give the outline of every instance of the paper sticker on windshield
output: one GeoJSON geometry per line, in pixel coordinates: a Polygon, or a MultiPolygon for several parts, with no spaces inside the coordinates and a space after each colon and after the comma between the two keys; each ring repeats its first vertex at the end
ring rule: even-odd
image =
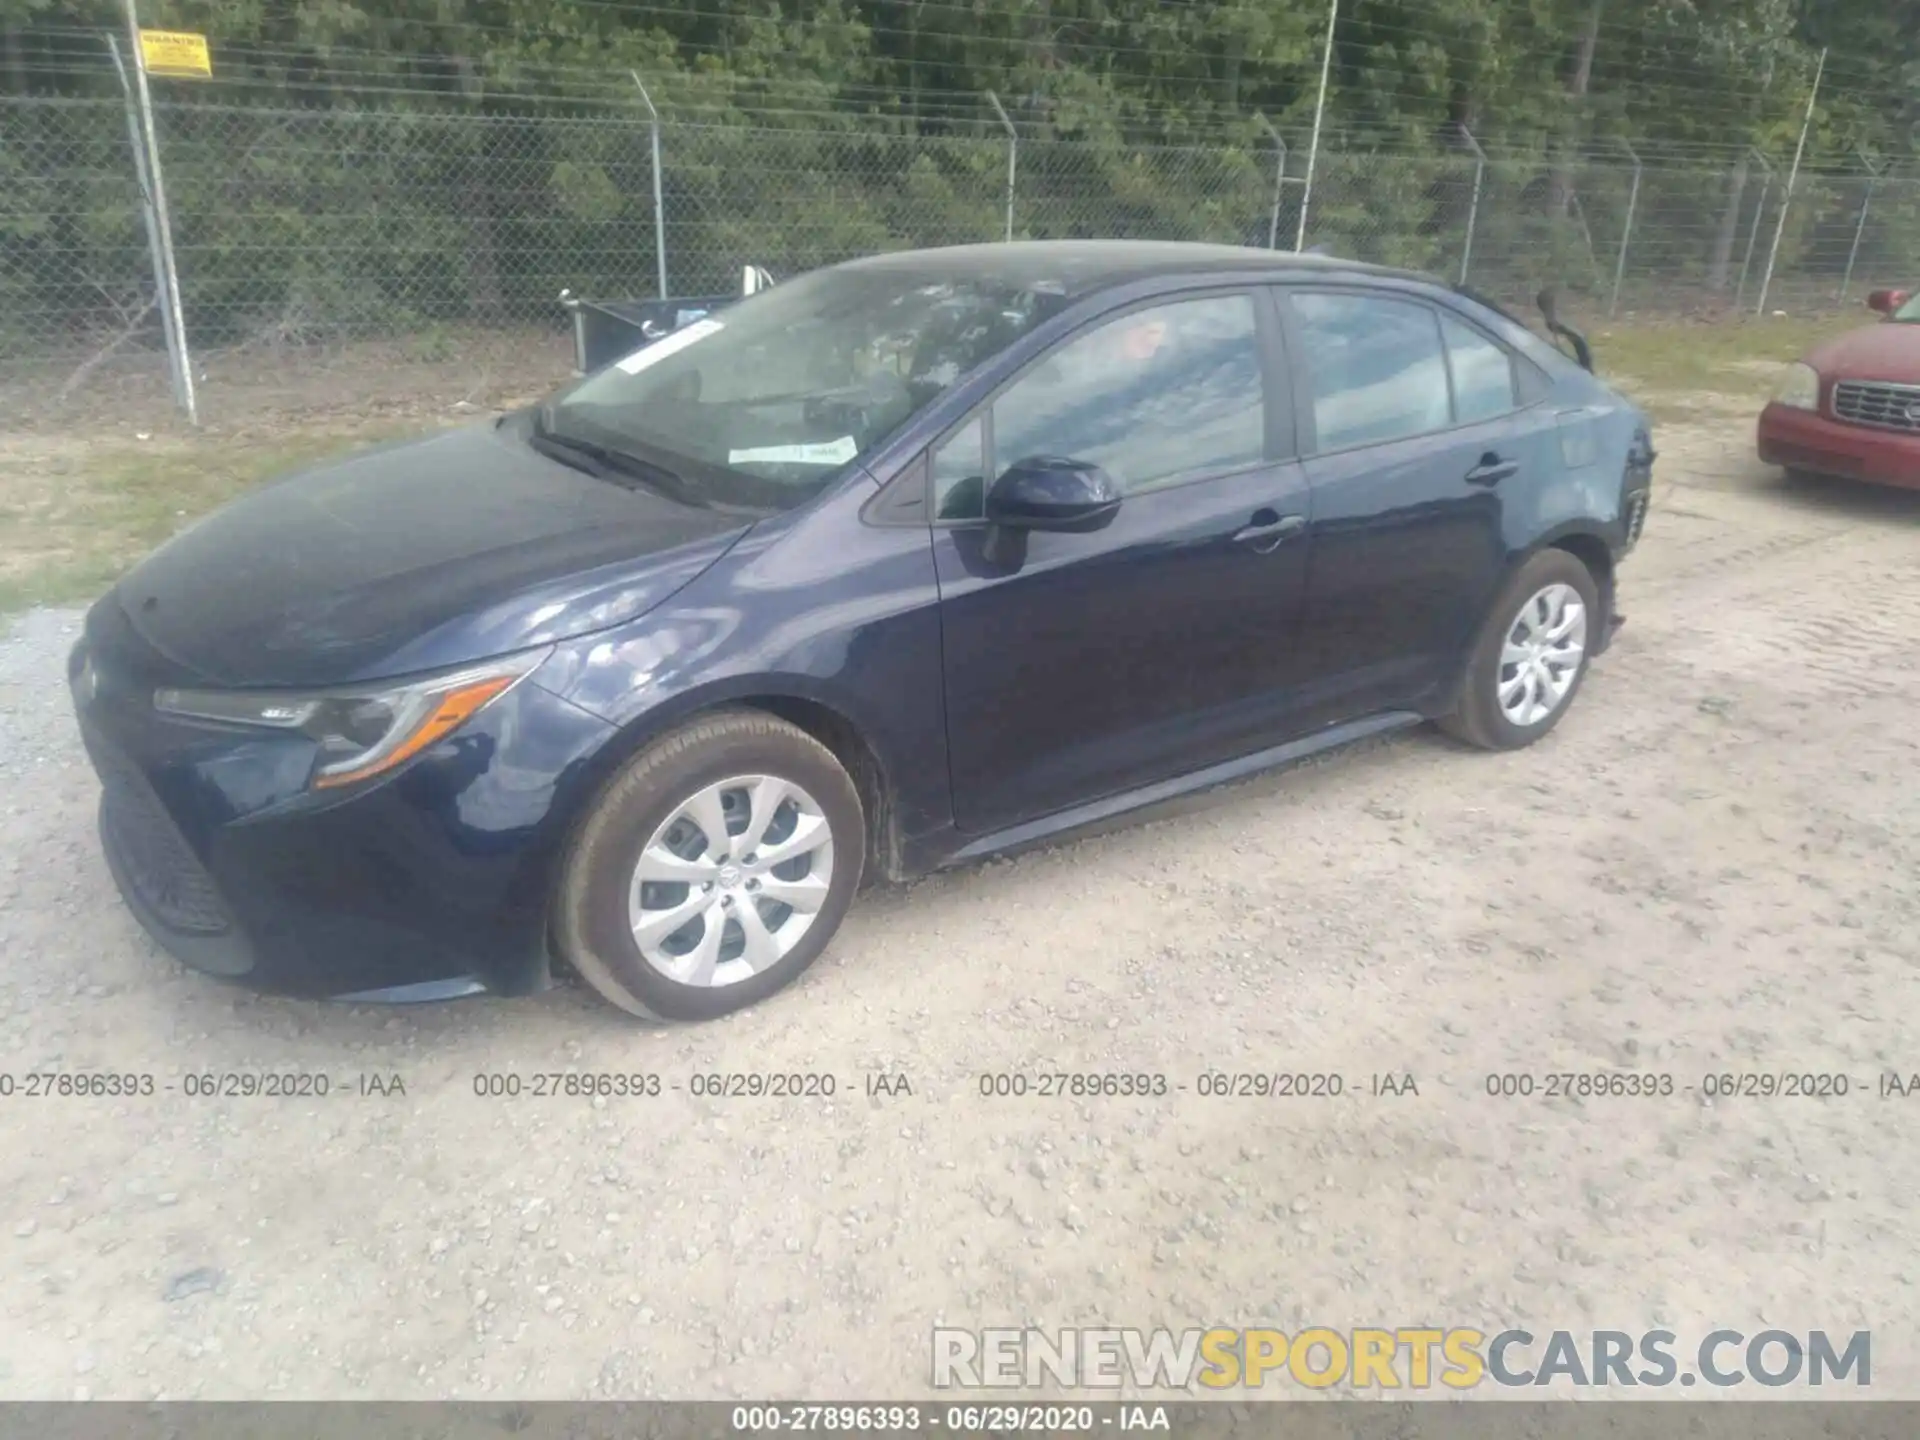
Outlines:
{"type": "Polygon", "coordinates": [[[728,464],[761,463],[815,465],[840,465],[852,460],[858,454],[858,445],[853,437],[845,437],[834,441],[782,446],[772,446],[729,451],[728,464]]]}
{"type": "Polygon", "coordinates": [[[723,328],[722,322],[711,319],[703,319],[675,331],[658,341],[616,362],[615,368],[629,374],[635,374],[723,328]]]}

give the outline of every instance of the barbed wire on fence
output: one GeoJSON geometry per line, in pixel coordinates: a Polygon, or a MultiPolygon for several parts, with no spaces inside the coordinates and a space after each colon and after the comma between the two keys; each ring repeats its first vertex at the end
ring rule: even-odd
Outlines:
{"type": "MultiPolygon", "coordinates": [[[[657,116],[630,77],[574,69],[520,93],[492,89],[484,105],[461,93],[333,83],[320,104],[244,86],[156,86],[152,126],[164,173],[186,336],[195,351],[289,353],[370,337],[408,337],[430,350],[443,327],[561,333],[560,294],[647,296],[662,272],[677,294],[726,290],[749,263],[786,275],[876,250],[1015,238],[1169,238],[1288,248],[1298,232],[1307,146],[1249,115],[1209,143],[1134,143],[1116,130],[1061,138],[1017,102],[1005,124],[983,97],[939,96],[936,126],[811,103],[746,108],[736,90],[687,82],[656,86],[657,116]],[[661,212],[654,212],[656,125],[661,212]]],[[[1455,137],[1423,150],[1330,118],[1318,154],[1304,244],[1356,259],[1430,271],[1502,298],[1525,298],[1546,282],[1600,312],[1734,312],[1754,304],[1777,231],[1769,304],[1794,309],[1845,304],[1867,285],[1911,278],[1920,261],[1920,184],[1864,157],[1837,157],[1804,171],[1783,220],[1785,163],[1750,150],[1676,143],[1613,153],[1561,154],[1542,137],[1455,137]]],[[[0,375],[70,373],[110,348],[152,352],[160,342],[159,292],[126,102],[115,98],[0,95],[0,375]]]]}

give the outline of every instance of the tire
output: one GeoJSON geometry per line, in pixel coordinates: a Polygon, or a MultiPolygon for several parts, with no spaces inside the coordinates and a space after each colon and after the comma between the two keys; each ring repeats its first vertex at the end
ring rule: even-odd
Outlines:
{"type": "Polygon", "coordinates": [[[605,1001],[635,1016],[655,1022],[715,1019],[761,1000],[791,984],[825,949],[850,906],[864,870],[866,826],[859,790],[831,751],[798,727],[764,713],[742,710],[705,715],[655,741],[631,759],[607,786],[576,836],[563,871],[556,903],[555,928],[560,954],[605,1001]],[[776,866],[742,855],[717,863],[740,832],[734,820],[750,821],[755,795],[783,795],[764,830],[771,853],[812,840],[812,847],[776,866]],[[713,879],[635,883],[643,851],[655,876],[674,864],[713,879]],[[654,957],[680,947],[684,956],[665,956],[687,978],[709,973],[704,983],[687,983],[656,964],[636,933],[636,923],[648,929],[654,957]],[[744,926],[749,906],[758,920],[760,966],[755,964],[744,926]],[[717,786],[724,794],[699,812],[709,818],[705,827],[684,811],[717,786]],[[685,928],[657,934],[657,925],[692,906],[685,928]],[[716,820],[734,832],[717,847],[705,832],[716,820]],[[785,788],[727,785],[734,779],[778,781],[785,788]],[[781,949],[783,933],[808,912],[812,917],[781,949]],[[814,821],[824,821],[826,876],[818,874],[823,854],[814,821]],[[770,899],[775,888],[796,903],[770,899]]]}
{"type": "MultiPolygon", "coordinates": [[[[1607,619],[1600,614],[1599,589],[1591,572],[1578,558],[1565,550],[1547,549],[1527,560],[1502,588],[1476,641],[1463,676],[1455,710],[1437,722],[1445,732],[1466,743],[1487,750],[1514,750],[1535,743],[1555,727],[1573,704],[1584,681],[1594,646],[1607,619]],[[1577,595],[1585,616],[1580,652],[1564,691],[1544,714],[1521,722],[1503,708],[1500,695],[1507,668],[1502,659],[1508,638],[1521,628],[1523,610],[1555,587],[1565,587],[1577,595]]],[[[1543,704],[1546,691],[1536,689],[1535,694],[1543,704]]],[[[1546,673],[1558,675],[1562,670],[1549,668],[1546,673]]]]}

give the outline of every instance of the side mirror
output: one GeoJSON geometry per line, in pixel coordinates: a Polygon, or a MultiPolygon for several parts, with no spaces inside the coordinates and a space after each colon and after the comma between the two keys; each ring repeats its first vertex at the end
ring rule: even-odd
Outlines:
{"type": "Polygon", "coordinates": [[[1910,297],[1909,292],[1891,289],[1883,289],[1870,292],[1866,302],[1869,308],[1881,314],[1890,316],[1903,306],[1910,297]]]}
{"type": "Polygon", "coordinates": [[[1121,505],[1121,492],[1111,477],[1097,465],[1064,457],[1035,455],[1016,462],[995,481],[985,498],[984,517],[990,525],[1011,530],[1086,533],[1102,529],[1112,521],[1121,505]]]}

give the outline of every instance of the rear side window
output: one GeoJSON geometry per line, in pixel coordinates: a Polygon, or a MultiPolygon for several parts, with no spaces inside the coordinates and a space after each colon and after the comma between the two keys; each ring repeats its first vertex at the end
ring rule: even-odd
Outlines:
{"type": "Polygon", "coordinates": [[[1302,338],[1319,450],[1323,452],[1385,442],[1447,428],[1453,423],[1447,362],[1436,312],[1423,304],[1386,297],[1345,293],[1295,292],[1290,299],[1302,338]]]}
{"type": "Polygon", "coordinates": [[[1456,421],[1463,424],[1507,414],[1516,407],[1514,366],[1507,352],[1476,329],[1443,313],[1439,318],[1452,377],[1456,421]]]}

